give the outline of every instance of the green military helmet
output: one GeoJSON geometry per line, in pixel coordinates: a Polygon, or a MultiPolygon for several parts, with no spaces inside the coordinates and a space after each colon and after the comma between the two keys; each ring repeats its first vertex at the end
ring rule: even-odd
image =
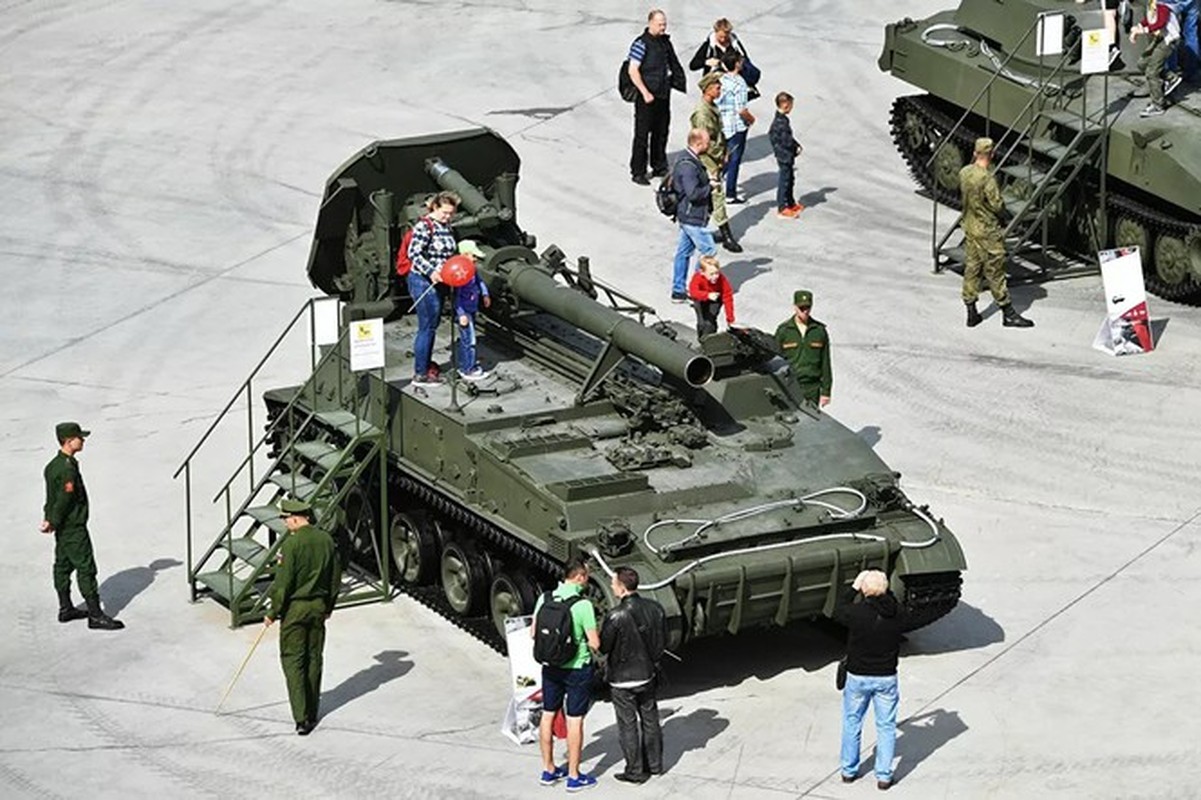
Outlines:
{"type": "Polygon", "coordinates": [[[698,82],[698,87],[703,92],[710,86],[720,82],[721,78],[720,73],[715,71],[705,74],[698,82]]]}
{"type": "Polygon", "coordinates": [[[795,290],[793,297],[793,305],[800,307],[811,307],[813,303],[813,295],[811,291],[807,290],[795,290]]]}
{"type": "Polygon", "coordinates": [[[973,151],[976,156],[993,153],[994,147],[994,141],[988,137],[980,137],[975,140],[974,151],[973,151]]]}

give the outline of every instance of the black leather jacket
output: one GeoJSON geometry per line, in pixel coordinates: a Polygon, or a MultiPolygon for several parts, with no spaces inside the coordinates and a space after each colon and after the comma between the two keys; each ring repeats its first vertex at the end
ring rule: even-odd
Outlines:
{"type": "Polygon", "coordinates": [[[666,644],[666,617],[660,603],[633,593],[624,598],[605,617],[600,636],[600,652],[607,657],[607,681],[611,684],[653,679],[666,644]]]}

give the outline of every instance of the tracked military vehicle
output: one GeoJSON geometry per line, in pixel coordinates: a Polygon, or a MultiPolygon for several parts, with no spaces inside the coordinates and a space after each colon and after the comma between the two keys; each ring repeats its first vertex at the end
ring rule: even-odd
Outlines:
{"type": "MultiPolygon", "coordinates": [[[[879,67],[923,92],[898,98],[891,111],[891,133],[914,178],[941,203],[960,209],[958,170],[969,161],[974,138],[988,135],[998,142],[996,167],[1010,217],[1005,230],[1009,252],[1031,258],[1043,272],[1072,265],[1058,256],[1067,255],[1094,265],[1096,251],[1114,246],[1140,246],[1148,290],[1163,298],[1193,304],[1201,302],[1201,94],[1178,88],[1165,115],[1144,119],[1139,116],[1147,101],[1143,77],[1122,70],[1081,76],[1082,33],[1106,27],[1098,3],[1079,4],[1068,0],[962,0],[958,7],[921,20],[905,19],[887,26],[879,67]],[[1055,47],[1040,47],[1039,18],[1048,14],[1063,15],[1063,53],[1044,54],[1055,47]]],[[[940,265],[963,265],[952,215],[934,228],[934,255],[940,265]]],[[[1146,38],[1131,45],[1122,26],[1117,35],[1125,65],[1134,65],[1146,38]]]]}
{"type": "Polygon", "coordinates": [[[884,569],[916,628],[945,615],[958,601],[965,556],[942,521],[906,497],[893,473],[858,436],[802,400],[772,337],[752,328],[715,334],[696,346],[694,332],[656,322],[653,310],[593,276],[586,257],[571,264],[557,246],[543,248],[518,223],[515,195],[520,162],[509,144],[489,130],[473,130],[424,138],[376,142],[342,165],[327,182],[308,265],[313,285],[342,301],[343,336],[325,351],[305,385],[267,391],[273,463],[241,506],[230,503],[229,523],[191,571],[194,593],[218,596],[237,612],[234,622],[259,616],[280,528],[270,504],[284,493],[313,500],[354,561],[384,575],[459,624],[497,644],[505,617],[530,612],[538,592],[555,584],[567,559],[582,555],[594,564],[593,598],[602,606],[611,600],[606,573],[626,564],[640,571],[643,587],[666,607],[673,642],[831,614],[836,593],[863,567],[884,569]],[[416,325],[393,268],[404,231],[420,219],[428,196],[445,188],[463,197],[453,231],[480,244],[485,256],[476,265],[494,300],[478,319],[480,361],[492,371],[485,381],[454,381],[449,319],[438,332],[435,358],[443,363],[446,386],[414,387],[412,346],[416,325]],[[358,373],[346,369],[347,337],[358,319],[385,317],[386,367],[358,373]]]}

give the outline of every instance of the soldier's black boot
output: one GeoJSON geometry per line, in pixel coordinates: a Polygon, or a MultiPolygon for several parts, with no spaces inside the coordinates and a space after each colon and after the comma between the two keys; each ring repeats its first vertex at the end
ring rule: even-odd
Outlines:
{"type": "Polygon", "coordinates": [[[116,630],[124,629],[124,623],[110,617],[103,612],[98,596],[85,598],[88,609],[88,625],[89,629],[116,630]]]}
{"type": "Polygon", "coordinates": [[[966,326],[970,328],[974,327],[980,324],[983,320],[978,311],[976,302],[965,303],[967,312],[966,326]]]}
{"type": "Polygon", "coordinates": [[[721,225],[719,229],[723,237],[722,242],[723,247],[730,252],[737,253],[743,252],[743,248],[736,239],[730,228],[728,223],[721,225]]]}
{"type": "Polygon", "coordinates": [[[58,622],[64,623],[76,620],[83,619],[88,617],[88,613],[81,609],[75,607],[70,594],[70,588],[58,592],[60,607],[58,614],[58,622]]]}
{"type": "Polygon", "coordinates": [[[1022,316],[1013,308],[1011,304],[1007,304],[1000,307],[1003,313],[1003,326],[1008,327],[1013,327],[1026,328],[1034,326],[1034,322],[1022,316]]]}

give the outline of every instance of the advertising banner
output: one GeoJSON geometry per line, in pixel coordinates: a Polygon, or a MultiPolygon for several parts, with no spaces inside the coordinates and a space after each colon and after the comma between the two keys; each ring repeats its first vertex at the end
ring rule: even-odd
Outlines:
{"type": "Polygon", "coordinates": [[[501,729],[502,733],[517,744],[527,744],[538,741],[538,729],[541,716],[541,666],[534,658],[531,631],[533,616],[522,616],[505,619],[506,639],[511,677],[509,687],[508,705],[501,729]]]}
{"type": "Polygon", "coordinates": [[[1150,325],[1140,252],[1136,246],[1098,252],[1108,313],[1094,342],[1095,348],[1115,356],[1151,352],[1154,348],[1153,333],[1150,325]]]}
{"type": "Polygon", "coordinates": [[[359,371],[382,368],[385,364],[384,323],[382,318],[350,321],[350,365],[352,371],[359,371]]]}

